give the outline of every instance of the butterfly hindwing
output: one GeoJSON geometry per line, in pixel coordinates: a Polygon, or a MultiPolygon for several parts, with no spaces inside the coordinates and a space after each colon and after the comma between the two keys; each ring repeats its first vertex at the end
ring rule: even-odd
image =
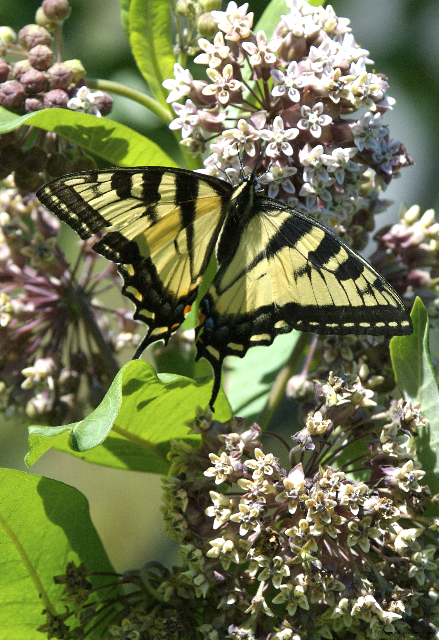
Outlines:
{"type": "Polygon", "coordinates": [[[277,335],[296,329],[321,334],[360,334],[387,335],[411,333],[411,323],[402,301],[386,281],[359,255],[328,229],[307,216],[266,198],[254,198],[254,213],[241,231],[238,244],[224,259],[207,293],[200,304],[200,320],[204,328],[197,341],[197,357],[206,357],[218,373],[225,355],[243,356],[251,346],[271,344],[277,335]]]}
{"type": "Polygon", "coordinates": [[[61,219],[68,223],[84,240],[105,228],[107,232],[93,248],[101,255],[119,264],[119,269],[124,281],[122,292],[134,302],[136,309],[134,317],[148,324],[148,331],[142,343],[142,351],[149,343],[162,338],[166,341],[182,322],[196,296],[199,285],[206,269],[226,214],[232,188],[227,182],[201,177],[189,171],[156,167],[108,170],[74,174],[52,181],[38,192],[39,199],[61,219]]]}

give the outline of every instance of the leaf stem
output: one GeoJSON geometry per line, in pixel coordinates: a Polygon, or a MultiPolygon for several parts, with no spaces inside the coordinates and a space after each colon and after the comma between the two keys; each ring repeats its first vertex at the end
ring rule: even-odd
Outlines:
{"type": "Polygon", "coordinates": [[[89,88],[106,91],[128,98],[137,102],[148,109],[167,125],[172,121],[173,117],[170,111],[161,106],[159,102],[153,98],[142,92],[117,82],[103,79],[87,79],[86,81],[89,88]]]}

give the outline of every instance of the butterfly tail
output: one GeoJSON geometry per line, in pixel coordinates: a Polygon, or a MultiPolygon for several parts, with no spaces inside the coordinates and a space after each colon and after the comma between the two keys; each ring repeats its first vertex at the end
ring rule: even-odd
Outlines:
{"type": "Polygon", "coordinates": [[[196,362],[203,356],[211,365],[213,372],[213,385],[211,397],[209,402],[209,406],[212,412],[214,412],[214,404],[221,388],[221,379],[223,358],[218,351],[208,345],[207,348],[203,342],[202,336],[198,336],[196,341],[197,353],[195,359],[196,362]]]}

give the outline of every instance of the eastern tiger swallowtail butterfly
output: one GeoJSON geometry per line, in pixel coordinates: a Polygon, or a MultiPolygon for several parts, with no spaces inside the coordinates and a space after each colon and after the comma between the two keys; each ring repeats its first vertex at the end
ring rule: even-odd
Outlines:
{"type": "Polygon", "coordinates": [[[210,406],[214,403],[220,388],[222,362],[227,355],[243,357],[251,346],[271,344],[277,335],[296,329],[321,334],[403,335],[412,333],[411,320],[400,297],[379,273],[335,234],[317,221],[275,200],[256,194],[257,178],[252,174],[235,186],[221,179],[181,169],[158,167],[138,167],[83,172],[54,179],[36,193],[41,202],[86,240],[103,229],[107,232],[93,247],[96,252],[118,264],[123,281],[122,293],[135,303],[134,318],[144,321],[149,328],[134,357],[138,358],[147,346],[157,340],[167,341],[182,323],[196,298],[199,286],[214,250],[220,267],[200,303],[196,345],[198,358],[205,357],[213,368],[214,382],[210,406]]]}

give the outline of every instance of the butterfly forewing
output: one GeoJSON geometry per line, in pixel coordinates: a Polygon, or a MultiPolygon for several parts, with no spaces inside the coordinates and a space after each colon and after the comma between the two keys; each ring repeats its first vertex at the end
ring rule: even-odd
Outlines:
{"type": "Polygon", "coordinates": [[[123,293],[133,301],[136,307],[135,318],[143,321],[150,327],[142,344],[142,349],[152,342],[161,338],[166,341],[182,322],[196,296],[198,288],[211,256],[228,207],[231,188],[227,183],[215,179],[203,178],[191,172],[153,167],[146,168],[110,170],[76,174],[55,180],[41,189],[38,196],[44,204],[79,233],[84,240],[107,226],[107,234],[93,247],[97,252],[120,265],[119,270],[124,280],[123,293]]]}

